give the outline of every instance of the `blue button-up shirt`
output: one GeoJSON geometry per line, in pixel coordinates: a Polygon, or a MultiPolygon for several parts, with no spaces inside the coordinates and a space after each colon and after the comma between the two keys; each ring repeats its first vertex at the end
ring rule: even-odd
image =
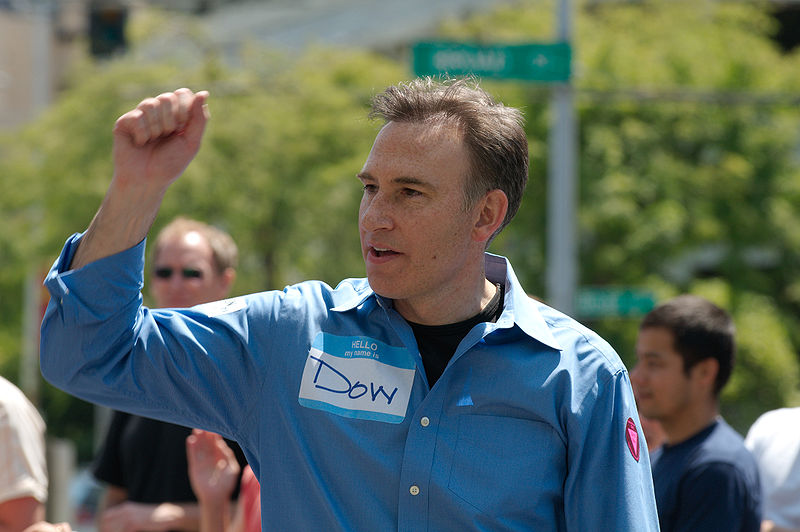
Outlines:
{"type": "Polygon", "coordinates": [[[218,432],[239,442],[260,481],[263,530],[431,531],[460,530],[593,531],[657,531],[658,527],[649,462],[626,370],[614,350],[596,334],[569,318],[527,296],[506,259],[486,254],[487,279],[506,285],[504,308],[498,322],[477,324],[462,341],[440,379],[430,389],[411,328],[393,308],[392,302],[375,294],[365,279],[347,279],[334,288],[317,281],[190,308],[153,310],[142,306],[144,243],[71,272],[67,270],[81,235],[72,235],[44,283],[52,295],[42,326],[41,361],[43,375],[58,387],[87,400],[150,417],[218,432]]]}

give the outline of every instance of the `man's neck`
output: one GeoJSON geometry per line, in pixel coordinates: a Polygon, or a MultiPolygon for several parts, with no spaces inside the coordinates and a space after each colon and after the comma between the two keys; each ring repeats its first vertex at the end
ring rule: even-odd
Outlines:
{"type": "Polygon", "coordinates": [[[478,282],[469,290],[462,291],[462,295],[452,294],[447,297],[434,296],[423,300],[395,300],[395,308],[406,320],[423,325],[442,325],[460,322],[476,315],[492,300],[496,293],[497,287],[483,276],[482,280],[478,282]]]}
{"type": "Polygon", "coordinates": [[[674,419],[665,419],[661,421],[662,426],[666,435],[666,440],[669,445],[675,445],[687,440],[709,426],[719,415],[719,411],[717,401],[697,408],[692,411],[674,419]]]}

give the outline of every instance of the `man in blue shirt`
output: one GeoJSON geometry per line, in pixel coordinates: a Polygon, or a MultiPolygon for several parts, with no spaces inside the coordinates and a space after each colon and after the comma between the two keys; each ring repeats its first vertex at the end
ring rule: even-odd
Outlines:
{"type": "Polygon", "coordinates": [[[683,295],[661,305],[646,315],[641,324],[636,349],[638,363],[630,374],[642,415],[659,421],[667,438],[652,466],[661,531],[667,532],[692,531],[759,532],[761,517],[761,504],[758,472],[754,459],[744,446],[743,439],[719,415],[719,394],[731,375],[735,349],[733,321],[725,311],[705,299],[690,295],[683,295]]]}
{"type": "Polygon", "coordinates": [[[372,114],[386,121],[357,177],[364,186],[358,223],[367,279],[345,279],[335,288],[314,281],[186,309],[152,310],[140,305],[144,239],[166,190],[196,155],[207,119],[207,93],[182,89],[147,99],[117,121],[114,131],[115,174],[103,203],[85,234],[71,236],[45,282],[52,296],[42,327],[42,371],[49,381],[81,397],[145,415],[213,431],[238,441],[260,482],[263,526],[274,530],[426,530],[649,531],[658,529],[650,470],[627,371],[612,348],[597,335],[566,316],[528,297],[505,258],[484,252],[495,235],[511,220],[521,201],[528,174],[527,142],[519,111],[494,102],[488,94],[464,80],[441,83],[422,79],[388,88],[374,98],[372,114]]]}

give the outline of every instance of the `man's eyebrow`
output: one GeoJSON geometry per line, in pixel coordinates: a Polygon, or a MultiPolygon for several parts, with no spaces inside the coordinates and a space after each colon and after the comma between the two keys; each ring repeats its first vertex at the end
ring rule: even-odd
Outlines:
{"type": "Polygon", "coordinates": [[[433,185],[426,181],[414,177],[402,176],[402,177],[393,178],[392,182],[399,184],[420,186],[422,187],[433,188],[433,185]]]}
{"type": "MultiPolygon", "coordinates": [[[[412,185],[429,188],[435,188],[432,184],[428,182],[415,177],[407,176],[402,176],[391,179],[392,184],[408,185],[412,185]]],[[[375,179],[372,175],[367,172],[360,172],[355,176],[362,181],[374,181],[375,179]]]]}
{"type": "Polygon", "coordinates": [[[664,355],[661,353],[653,351],[647,351],[642,353],[637,357],[640,359],[659,360],[664,358],[664,355]]]}

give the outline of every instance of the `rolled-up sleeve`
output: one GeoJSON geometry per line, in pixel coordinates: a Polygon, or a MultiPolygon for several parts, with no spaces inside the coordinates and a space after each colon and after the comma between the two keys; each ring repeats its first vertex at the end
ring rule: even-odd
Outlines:
{"type": "Polygon", "coordinates": [[[127,250],[91,263],[77,270],[68,269],[81,235],[72,235],[44,281],[51,296],[42,324],[40,354],[42,375],[52,384],[80,398],[117,409],[178,424],[211,430],[233,438],[235,427],[247,426],[245,419],[251,412],[234,399],[259,384],[250,355],[247,303],[228,304],[219,316],[192,309],[166,309],[152,310],[142,306],[142,295],[145,240],[127,250]]]}
{"type": "MultiPolygon", "coordinates": [[[[70,270],[69,266],[82,236],[76,233],[70,237],[46,277],[44,283],[51,296],[41,325],[40,362],[43,376],[54,385],[66,389],[77,379],[80,371],[96,357],[125,342],[132,343],[133,329],[142,301],[142,293],[145,240],[127,250],[91,263],[78,270],[70,270]]],[[[83,396],[82,390],[70,389],[71,393],[83,396]]],[[[85,395],[91,396],[91,390],[85,390],[85,395]]]]}

